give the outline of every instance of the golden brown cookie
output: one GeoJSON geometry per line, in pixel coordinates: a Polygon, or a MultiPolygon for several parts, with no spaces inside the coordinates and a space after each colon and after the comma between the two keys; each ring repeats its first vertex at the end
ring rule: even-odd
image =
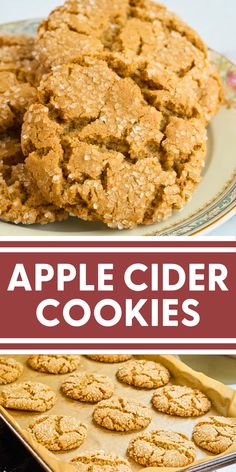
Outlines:
{"type": "Polygon", "coordinates": [[[128,461],[113,454],[107,454],[103,452],[97,452],[91,453],[89,452],[82,455],[76,457],[71,460],[71,463],[75,466],[78,472],[131,472],[131,468],[128,461]]]}
{"type": "Polygon", "coordinates": [[[20,376],[23,372],[23,365],[19,362],[12,358],[2,357],[0,357],[0,385],[3,385],[11,383],[16,381],[20,376]]]}
{"type": "Polygon", "coordinates": [[[68,216],[64,210],[58,208],[47,202],[39,190],[36,184],[32,181],[24,163],[24,157],[21,149],[20,138],[20,131],[17,129],[13,129],[1,134],[0,135],[0,219],[14,223],[30,224],[37,223],[44,224],[56,221],[64,220],[68,216]]]}
{"type": "Polygon", "coordinates": [[[63,392],[67,397],[84,402],[93,403],[99,402],[102,400],[110,398],[114,392],[114,385],[110,378],[105,375],[80,373],[75,373],[66,378],[61,387],[63,392]]]}
{"type": "Polygon", "coordinates": [[[137,431],[146,427],[152,421],[151,412],[147,406],[134,400],[132,401],[122,397],[117,397],[110,400],[105,400],[100,402],[94,409],[93,414],[93,418],[96,423],[101,426],[109,430],[118,431],[137,431]]]}
{"type": "Polygon", "coordinates": [[[140,388],[152,389],[166,385],[169,381],[170,377],[169,371],[162,365],[158,363],[152,361],[144,360],[131,360],[123,366],[119,368],[116,375],[117,375],[118,380],[127,384],[140,388]]]}
{"type": "Polygon", "coordinates": [[[87,355],[85,356],[95,361],[106,363],[115,363],[124,362],[132,358],[132,355],[126,354],[113,354],[115,355],[109,354],[97,354],[93,355],[87,355]]]}
{"type": "Polygon", "coordinates": [[[76,355],[31,355],[27,361],[29,366],[33,369],[37,371],[52,374],[66,374],[75,371],[79,367],[80,363],[80,356],[76,355]]]}
{"type": "Polygon", "coordinates": [[[74,417],[66,416],[49,415],[40,417],[32,421],[29,425],[29,431],[34,439],[43,446],[52,451],[67,451],[79,447],[84,441],[87,435],[87,426],[74,417]]]}
{"type": "Polygon", "coordinates": [[[146,467],[182,467],[190,465],[195,460],[196,452],[194,445],[189,439],[188,437],[183,434],[172,431],[161,430],[157,430],[148,433],[139,435],[130,441],[128,448],[128,454],[137,463],[146,467]]]}
{"type": "Polygon", "coordinates": [[[34,39],[26,36],[22,36],[0,35],[0,219],[18,224],[19,223],[27,224],[38,223],[45,224],[56,220],[60,221],[67,217],[66,213],[62,210],[56,208],[46,200],[38,189],[37,184],[32,182],[30,177],[24,165],[24,157],[21,148],[21,126],[25,112],[31,102],[36,99],[37,92],[36,87],[37,68],[33,53],[34,47],[34,39]]]}
{"type": "Polygon", "coordinates": [[[37,92],[35,86],[35,60],[33,56],[34,43],[34,39],[26,36],[22,36],[0,35],[0,133],[4,132],[9,129],[21,125],[25,111],[30,103],[36,98],[37,92]]]}
{"type": "Polygon", "coordinates": [[[142,90],[145,99],[168,114],[173,111],[180,116],[192,117],[200,114],[208,121],[217,112],[222,96],[222,88],[219,77],[214,67],[210,65],[207,54],[207,49],[200,36],[174,14],[170,12],[163,6],[148,0],[131,1],[123,0],[96,0],[89,6],[86,0],[73,1],[69,0],[62,6],[53,11],[46,20],[40,25],[38,37],[36,41],[36,56],[43,69],[48,70],[56,66],[67,63],[83,63],[84,57],[104,59],[119,76],[132,78],[142,90]]]}
{"type": "Polygon", "coordinates": [[[43,79],[39,89],[39,102],[31,106],[25,116],[22,137],[23,150],[26,156],[27,169],[46,199],[77,217],[87,220],[99,220],[113,228],[131,228],[139,224],[148,224],[168,218],[174,209],[182,208],[191,195],[200,179],[203,162],[206,154],[206,130],[202,120],[194,118],[187,119],[175,116],[165,116],[153,106],[145,101],[138,85],[129,78],[121,78],[107,66],[105,62],[94,62],[83,67],[78,64],[61,66],[43,79]]]}
{"type": "Polygon", "coordinates": [[[188,417],[193,417],[200,416],[204,414],[211,409],[211,403],[207,396],[200,391],[199,390],[184,386],[171,385],[160,388],[153,393],[152,401],[153,405],[158,411],[171,415],[175,416],[188,417]]]}
{"type": "Polygon", "coordinates": [[[21,135],[20,137],[21,132],[19,128],[14,129],[14,128],[4,133],[0,133],[0,159],[1,165],[3,164],[11,166],[24,162],[24,156],[22,152],[21,145],[21,135]]]}
{"type": "Polygon", "coordinates": [[[212,416],[198,422],[195,426],[193,432],[193,439],[196,445],[214,454],[220,454],[226,451],[236,440],[236,419],[217,416],[212,416]]]}
{"type": "Polygon", "coordinates": [[[48,386],[44,384],[28,381],[23,383],[15,384],[11,385],[3,388],[0,393],[0,405],[6,408],[11,409],[42,412],[46,411],[52,408],[56,401],[56,395],[52,389],[48,386]]]}

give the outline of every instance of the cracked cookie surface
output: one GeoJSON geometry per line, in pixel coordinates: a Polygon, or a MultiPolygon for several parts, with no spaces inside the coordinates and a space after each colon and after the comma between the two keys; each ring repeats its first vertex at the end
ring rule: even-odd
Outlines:
{"type": "Polygon", "coordinates": [[[182,467],[187,466],[195,460],[196,451],[193,443],[189,439],[188,437],[183,434],[172,431],[161,430],[157,430],[146,434],[139,435],[130,441],[128,448],[128,455],[137,463],[146,467],[182,467]]]}
{"type": "Polygon", "coordinates": [[[113,354],[115,355],[109,354],[96,354],[92,355],[86,355],[86,357],[91,359],[95,361],[106,363],[115,363],[124,362],[132,358],[132,355],[126,354],[113,354]]]}
{"type": "Polygon", "coordinates": [[[0,134],[17,126],[21,126],[24,114],[31,102],[36,99],[37,92],[35,85],[35,61],[33,55],[34,39],[26,36],[22,36],[0,35],[0,134]]]}
{"type": "Polygon", "coordinates": [[[20,133],[19,129],[11,129],[4,133],[0,134],[0,219],[4,221],[11,222],[17,224],[32,224],[36,223],[43,224],[66,219],[68,216],[64,210],[57,208],[47,201],[31,178],[24,163],[24,156],[21,149],[20,138],[20,133]]]}
{"type": "Polygon", "coordinates": [[[200,416],[204,414],[211,409],[211,403],[207,396],[199,390],[184,386],[170,385],[172,386],[168,386],[162,387],[153,393],[152,401],[153,405],[158,411],[171,415],[175,416],[188,417],[193,417],[200,416]]]}
{"type": "Polygon", "coordinates": [[[19,362],[12,358],[2,357],[0,357],[0,385],[3,385],[8,384],[14,382],[20,377],[23,372],[23,365],[19,362]]]}
{"type": "Polygon", "coordinates": [[[84,402],[96,403],[109,398],[113,395],[114,391],[114,385],[112,381],[109,377],[105,375],[95,374],[76,373],[66,378],[61,387],[62,391],[67,397],[84,402]]]}
{"type": "Polygon", "coordinates": [[[33,55],[34,43],[34,39],[26,36],[22,36],[0,35],[0,202],[0,219],[17,224],[19,223],[28,224],[39,223],[43,224],[65,219],[67,216],[64,210],[58,209],[48,202],[39,190],[36,183],[32,181],[24,165],[24,156],[21,149],[21,126],[25,112],[31,102],[37,98],[36,84],[37,68],[33,55]]]}
{"type": "Polygon", "coordinates": [[[116,73],[123,77],[130,77],[138,84],[146,98],[169,114],[173,110],[182,116],[192,116],[201,115],[208,121],[217,112],[222,96],[222,87],[217,71],[209,62],[206,47],[199,35],[174,14],[170,12],[163,6],[147,0],[97,0],[90,4],[85,0],[74,1],[69,0],[62,6],[53,11],[46,20],[40,25],[38,37],[36,43],[36,57],[45,70],[70,62],[75,63],[81,63],[86,56],[105,60],[116,73]]]}
{"type": "Polygon", "coordinates": [[[79,367],[80,363],[80,356],[74,355],[33,355],[28,358],[27,362],[30,367],[35,370],[41,372],[55,374],[66,374],[75,371],[79,367]]]}
{"type": "Polygon", "coordinates": [[[71,460],[71,464],[73,464],[78,472],[131,472],[131,468],[128,461],[113,454],[106,454],[103,452],[96,452],[92,453],[89,453],[82,455],[76,457],[71,460]]]}
{"type": "Polygon", "coordinates": [[[85,66],[74,64],[61,66],[42,80],[39,90],[39,102],[31,106],[26,114],[22,130],[22,144],[28,171],[39,187],[45,198],[59,207],[65,208],[69,213],[85,220],[102,221],[110,227],[122,229],[134,227],[139,224],[149,224],[160,221],[170,216],[174,209],[180,209],[189,198],[200,180],[202,167],[206,153],[206,130],[202,120],[195,118],[188,119],[175,116],[166,116],[145,101],[139,87],[129,78],[121,78],[107,66],[106,62],[93,61],[85,66]]]}
{"type": "Polygon", "coordinates": [[[200,447],[214,454],[220,454],[226,451],[236,440],[236,418],[231,418],[216,416],[212,416],[198,422],[195,426],[193,432],[193,439],[196,444],[200,447]]]}
{"type": "Polygon", "coordinates": [[[150,423],[152,418],[150,409],[146,405],[133,400],[133,401],[127,399],[122,397],[117,397],[110,400],[105,400],[99,403],[94,409],[93,414],[93,418],[96,423],[101,426],[105,428],[110,430],[123,432],[128,431],[137,431],[146,427],[150,423]]]}
{"type": "Polygon", "coordinates": [[[30,423],[28,430],[36,441],[51,451],[67,451],[79,447],[84,441],[87,435],[87,426],[74,417],[68,416],[49,415],[38,418],[30,423]]]}
{"type": "Polygon", "coordinates": [[[15,384],[11,385],[3,388],[0,393],[0,405],[6,408],[10,409],[42,412],[46,411],[52,408],[56,401],[56,394],[51,388],[44,384],[28,381],[23,383],[15,384]]]}
{"type": "Polygon", "coordinates": [[[168,369],[156,362],[144,360],[131,360],[123,366],[119,368],[116,375],[119,380],[124,383],[140,388],[153,389],[165,385],[169,382],[170,376],[168,369]]]}
{"type": "Polygon", "coordinates": [[[64,208],[71,214],[88,221],[101,221],[112,228],[127,229],[142,224],[149,224],[167,219],[175,209],[181,209],[191,196],[200,179],[206,153],[206,133],[205,126],[217,112],[224,96],[222,86],[217,70],[209,63],[206,47],[198,35],[175,15],[167,11],[165,7],[146,0],[96,0],[88,4],[87,0],[69,1],[52,12],[39,28],[35,51],[35,56],[41,65],[42,80],[37,101],[27,114],[22,137],[22,142],[29,170],[46,198],[57,206],[64,208]],[[45,78],[43,73],[52,71],[45,78]],[[43,135],[41,129],[47,130],[43,135]]]}

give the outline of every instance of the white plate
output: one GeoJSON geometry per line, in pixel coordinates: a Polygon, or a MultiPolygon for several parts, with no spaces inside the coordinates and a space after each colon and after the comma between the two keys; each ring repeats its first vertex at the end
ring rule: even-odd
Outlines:
{"type": "MultiPolygon", "coordinates": [[[[207,158],[202,180],[188,204],[180,211],[175,211],[171,217],[166,221],[148,226],[140,226],[132,230],[125,230],[121,231],[108,229],[105,225],[98,223],[89,223],[73,218],[61,223],[55,223],[44,226],[36,225],[30,226],[14,225],[0,221],[0,236],[108,236],[186,236],[202,234],[206,231],[224,222],[236,213],[236,67],[226,58],[215,52],[211,52],[212,61],[217,65],[222,77],[225,87],[226,97],[229,108],[222,108],[209,127],[208,132],[209,137],[207,158]]],[[[30,20],[0,25],[0,31],[18,34],[33,34],[38,23],[38,20],[30,20]]]]}

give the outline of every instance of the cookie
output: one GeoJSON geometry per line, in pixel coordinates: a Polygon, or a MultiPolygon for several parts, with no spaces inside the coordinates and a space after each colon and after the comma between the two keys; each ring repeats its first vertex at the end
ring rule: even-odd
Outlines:
{"type": "Polygon", "coordinates": [[[39,190],[36,183],[33,182],[24,164],[24,157],[21,149],[20,138],[20,131],[16,129],[9,130],[5,133],[0,134],[0,219],[4,221],[15,223],[30,224],[37,223],[44,224],[56,221],[62,221],[68,217],[67,213],[63,210],[58,208],[47,202],[39,190]]]}
{"type": "Polygon", "coordinates": [[[24,156],[22,152],[21,145],[20,129],[12,129],[0,134],[0,159],[1,165],[3,164],[11,166],[19,164],[24,162],[24,156]]]}
{"type": "Polygon", "coordinates": [[[131,356],[133,355],[125,354],[113,354],[115,355],[109,354],[97,354],[93,355],[86,355],[86,357],[91,359],[95,361],[107,363],[114,363],[123,362],[128,360],[133,357],[131,356]]]}
{"type": "Polygon", "coordinates": [[[131,472],[131,468],[128,461],[113,454],[107,454],[103,452],[98,452],[90,453],[86,453],[86,454],[78,456],[74,458],[70,461],[76,468],[77,472],[131,472]]]}
{"type": "Polygon", "coordinates": [[[30,103],[36,99],[37,93],[35,85],[35,60],[33,56],[34,43],[34,39],[26,36],[22,36],[0,35],[0,133],[6,132],[8,129],[21,126],[24,114],[30,103]]]}
{"type": "Polygon", "coordinates": [[[32,421],[29,425],[29,431],[34,439],[39,443],[51,451],[67,451],[79,447],[84,441],[87,435],[87,426],[75,418],[70,416],[64,416],[50,415],[40,417],[32,421]]]}
{"type": "Polygon", "coordinates": [[[225,452],[236,440],[236,418],[228,418],[217,416],[212,416],[198,422],[195,426],[193,432],[193,439],[196,445],[214,454],[220,454],[225,452]]]}
{"type": "Polygon", "coordinates": [[[128,448],[128,455],[137,463],[146,467],[184,467],[190,465],[195,460],[196,452],[194,445],[188,438],[188,437],[183,434],[172,431],[161,430],[157,430],[145,434],[139,435],[130,441],[128,448]]]}
{"type": "Polygon", "coordinates": [[[160,388],[154,392],[152,399],[153,406],[159,411],[170,415],[184,417],[195,417],[200,416],[204,414],[211,409],[211,403],[207,396],[200,391],[199,390],[184,386],[171,385],[160,388]]]}
{"type": "Polygon", "coordinates": [[[0,393],[0,405],[6,408],[10,409],[42,412],[46,411],[52,408],[56,401],[56,395],[52,389],[48,386],[44,384],[28,381],[22,383],[10,385],[11,386],[4,387],[0,393]]]}
{"type": "Polygon", "coordinates": [[[110,378],[104,375],[96,374],[75,373],[70,376],[66,378],[61,387],[63,392],[67,397],[84,402],[93,403],[99,402],[102,400],[110,398],[114,392],[114,385],[110,378]]]}
{"type": "Polygon", "coordinates": [[[47,373],[52,374],[66,374],[75,371],[79,367],[80,361],[80,356],[74,355],[33,355],[28,358],[27,362],[30,367],[35,370],[39,372],[47,373]]]}
{"type": "Polygon", "coordinates": [[[137,431],[144,428],[148,426],[151,421],[151,413],[148,407],[144,404],[138,402],[134,400],[128,400],[122,397],[117,397],[110,400],[105,400],[99,403],[94,409],[93,414],[93,418],[96,423],[101,426],[109,430],[118,431],[137,431]]]}
{"type": "Polygon", "coordinates": [[[23,372],[23,365],[19,362],[12,358],[2,357],[0,357],[0,385],[3,385],[11,383],[16,381],[20,376],[23,372]]]}
{"type": "Polygon", "coordinates": [[[96,0],[89,6],[86,0],[73,1],[69,0],[62,6],[53,11],[46,20],[40,26],[35,48],[37,61],[43,65],[46,71],[64,63],[83,63],[84,57],[90,57],[104,60],[119,76],[132,78],[141,89],[145,99],[168,114],[173,111],[180,116],[192,117],[200,114],[208,122],[218,110],[222,97],[222,87],[218,73],[208,60],[207,48],[197,33],[194,31],[179,18],[164,7],[148,0],[144,1],[112,0],[96,0]]]}
{"type": "Polygon", "coordinates": [[[132,360],[127,362],[124,366],[120,367],[116,374],[118,379],[122,382],[140,388],[152,389],[166,385],[169,381],[170,375],[169,371],[165,367],[158,363],[152,361],[142,360],[132,360]]]}
{"type": "Polygon", "coordinates": [[[75,64],[61,66],[42,79],[39,91],[39,101],[30,107],[25,116],[22,135],[22,145],[26,160],[27,169],[46,199],[57,206],[65,209],[69,213],[85,220],[101,221],[112,228],[126,229],[134,227],[139,224],[149,224],[163,220],[170,216],[173,210],[182,208],[193,192],[201,177],[202,166],[206,155],[206,130],[203,121],[194,117],[189,119],[171,115],[167,116],[145,101],[138,85],[129,78],[121,78],[107,66],[105,62],[100,61],[82,66],[75,64]]]}

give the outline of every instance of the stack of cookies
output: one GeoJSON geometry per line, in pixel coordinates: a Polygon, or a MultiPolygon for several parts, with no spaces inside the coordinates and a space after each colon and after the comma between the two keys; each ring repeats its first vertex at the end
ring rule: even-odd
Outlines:
{"type": "Polygon", "coordinates": [[[0,219],[17,223],[45,223],[63,219],[69,214],[88,221],[100,221],[112,228],[124,229],[160,221],[170,216],[174,209],[181,209],[192,194],[200,180],[206,154],[207,126],[220,107],[223,96],[222,84],[215,68],[209,61],[206,47],[197,33],[164,7],[148,0],[67,0],[64,5],[55,10],[40,24],[36,38],[0,37],[0,70],[1,78],[0,101],[1,204],[0,219]]]}
{"type": "Polygon", "coordinates": [[[196,388],[170,383],[171,375],[168,369],[160,363],[145,359],[134,359],[131,355],[108,354],[86,355],[91,361],[81,361],[78,355],[39,355],[33,354],[27,360],[28,367],[36,371],[36,380],[40,373],[52,377],[66,375],[58,389],[45,383],[29,380],[19,383],[15,383],[22,374],[24,366],[14,359],[0,357],[0,385],[5,385],[0,391],[0,404],[6,408],[23,411],[28,412],[35,412],[35,417],[25,424],[32,439],[54,453],[72,451],[78,448],[82,449],[79,454],[67,457],[67,463],[73,464],[78,472],[130,472],[141,467],[163,467],[178,468],[187,467],[195,461],[197,452],[196,446],[207,452],[218,454],[226,452],[236,441],[236,419],[217,416],[204,416],[210,411],[212,404],[206,394],[196,388]],[[191,426],[192,440],[185,433],[184,419],[198,418],[203,417],[191,426]],[[120,455],[115,454],[113,440],[118,440],[123,436],[122,444],[119,448],[120,455]],[[62,398],[66,399],[66,410],[57,405],[52,414],[48,413],[62,398]],[[174,418],[169,427],[162,427],[164,415],[174,418]],[[106,373],[95,362],[107,364],[106,373]],[[106,452],[97,450],[99,444],[104,444],[106,452]],[[136,391],[140,391],[140,399],[135,398],[136,391]],[[103,431],[107,432],[108,438],[103,436],[103,431]],[[126,390],[132,391],[130,396],[126,390]]]}

